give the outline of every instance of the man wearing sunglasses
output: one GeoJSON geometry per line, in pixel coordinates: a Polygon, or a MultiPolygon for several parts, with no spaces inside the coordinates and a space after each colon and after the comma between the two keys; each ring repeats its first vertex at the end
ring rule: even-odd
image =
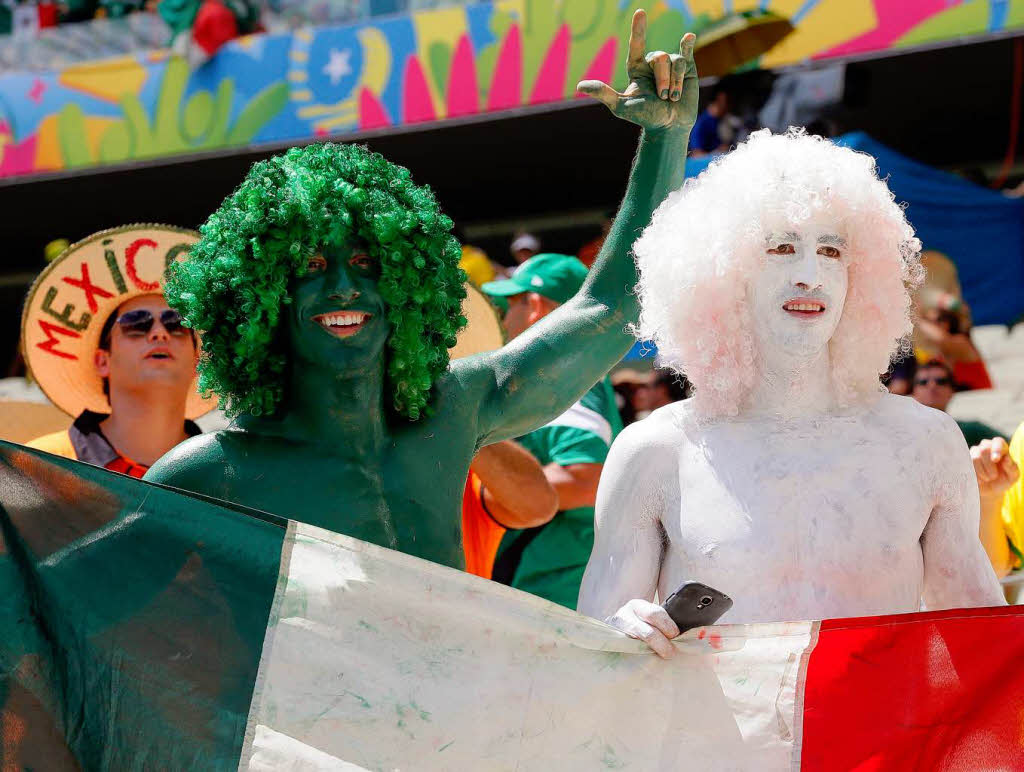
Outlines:
{"type": "Polygon", "coordinates": [[[35,439],[29,446],[140,478],[169,449],[201,431],[191,419],[213,407],[196,393],[195,382],[198,348],[195,332],[183,326],[180,314],[168,306],[162,293],[162,276],[166,266],[196,240],[192,233],[156,226],[132,227],[99,233],[69,248],[44,271],[28,294],[23,321],[23,346],[32,373],[52,401],[75,419],[69,429],[35,439]]]}
{"type": "MultiPolygon", "coordinates": [[[[914,380],[912,395],[918,402],[932,408],[945,412],[954,395],[956,389],[952,370],[946,362],[940,359],[932,359],[918,367],[914,380]]],[[[990,440],[1001,435],[998,430],[980,421],[956,420],[970,448],[976,446],[984,440],[990,440]]]]}

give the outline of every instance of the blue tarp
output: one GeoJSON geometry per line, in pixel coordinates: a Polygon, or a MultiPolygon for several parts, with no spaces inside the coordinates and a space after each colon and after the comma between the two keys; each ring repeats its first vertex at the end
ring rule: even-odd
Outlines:
{"type": "MultiPolygon", "coordinates": [[[[907,206],[907,215],[925,249],[941,251],[956,264],[965,299],[970,307],[974,324],[1010,324],[1024,315],[1024,199],[1015,199],[905,157],[862,132],[852,132],[837,138],[836,143],[876,157],[880,176],[886,179],[898,202],[907,206]]],[[[696,176],[706,168],[711,159],[688,159],[686,169],[688,177],[696,176]]]]}

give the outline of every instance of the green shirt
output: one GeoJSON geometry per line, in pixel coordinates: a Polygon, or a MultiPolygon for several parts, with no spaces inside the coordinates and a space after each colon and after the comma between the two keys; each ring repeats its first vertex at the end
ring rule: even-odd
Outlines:
{"type": "Polygon", "coordinates": [[[998,436],[1002,436],[1002,432],[986,424],[976,421],[956,421],[966,440],[969,447],[977,446],[983,440],[988,439],[992,439],[998,436]]]}
{"type": "MultiPolygon", "coordinates": [[[[497,580],[575,610],[582,577],[593,547],[594,531],[594,507],[582,507],[559,511],[549,523],[538,528],[508,531],[499,549],[494,575],[497,580]]],[[[592,463],[603,464],[612,441],[623,428],[610,381],[606,376],[566,412],[548,424],[518,439],[543,465],[556,463],[562,466],[592,463]]]]}

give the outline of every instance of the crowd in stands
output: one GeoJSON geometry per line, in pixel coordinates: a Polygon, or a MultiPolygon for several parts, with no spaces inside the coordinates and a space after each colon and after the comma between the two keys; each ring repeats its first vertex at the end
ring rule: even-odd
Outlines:
{"type": "MultiPolygon", "coordinates": [[[[157,12],[169,22],[179,23],[182,16],[192,21],[202,6],[210,4],[191,0],[1,0],[0,5],[0,34],[31,34],[41,29],[82,22],[100,18],[118,19],[139,12],[157,12]]],[[[225,6],[239,16],[248,17],[258,16],[261,5],[253,0],[217,0],[217,4],[225,6]]]]}
{"type": "Polygon", "coordinates": [[[118,19],[140,12],[159,13],[174,29],[184,23],[193,24],[204,15],[227,20],[226,11],[236,20],[240,35],[257,30],[260,20],[293,27],[347,23],[379,16],[453,5],[467,5],[480,0],[311,0],[172,0],[0,0],[0,34],[35,34],[38,30],[97,19],[118,19]]]}
{"type": "MultiPolygon", "coordinates": [[[[91,50],[96,57],[111,56],[135,50],[141,45],[156,48],[169,47],[196,66],[211,56],[225,43],[240,36],[263,31],[264,5],[255,0],[0,0],[0,38],[5,51],[13,48],[14,53],[2,57],[6,60],[13,56],[19,67],[33,68],[39,66],[31,46],[43,34],[50,36],[47,47],[64,48],[72,59],[91,50]],[[121,34],[105,27],[102,34],[89,34],[92,25],[119,24],[121,34]],[[93,47],[85,42],[95,36],[101,40],[93,47]]],[[[61,63],[65,57],[59,57],[52,62],[61,63]]]]}

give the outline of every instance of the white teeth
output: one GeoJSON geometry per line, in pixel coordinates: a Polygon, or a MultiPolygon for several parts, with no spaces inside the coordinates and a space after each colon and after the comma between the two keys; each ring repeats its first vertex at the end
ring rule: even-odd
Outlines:
{"type": "Polygon", "coordinates": [[[369,315],[363,312],[353,311],[348,311],[344,312],[337,312],[321,315],[318,321],[324,326],[330,327],[335,326],[350,326],[362,323],[369,315]]]}

